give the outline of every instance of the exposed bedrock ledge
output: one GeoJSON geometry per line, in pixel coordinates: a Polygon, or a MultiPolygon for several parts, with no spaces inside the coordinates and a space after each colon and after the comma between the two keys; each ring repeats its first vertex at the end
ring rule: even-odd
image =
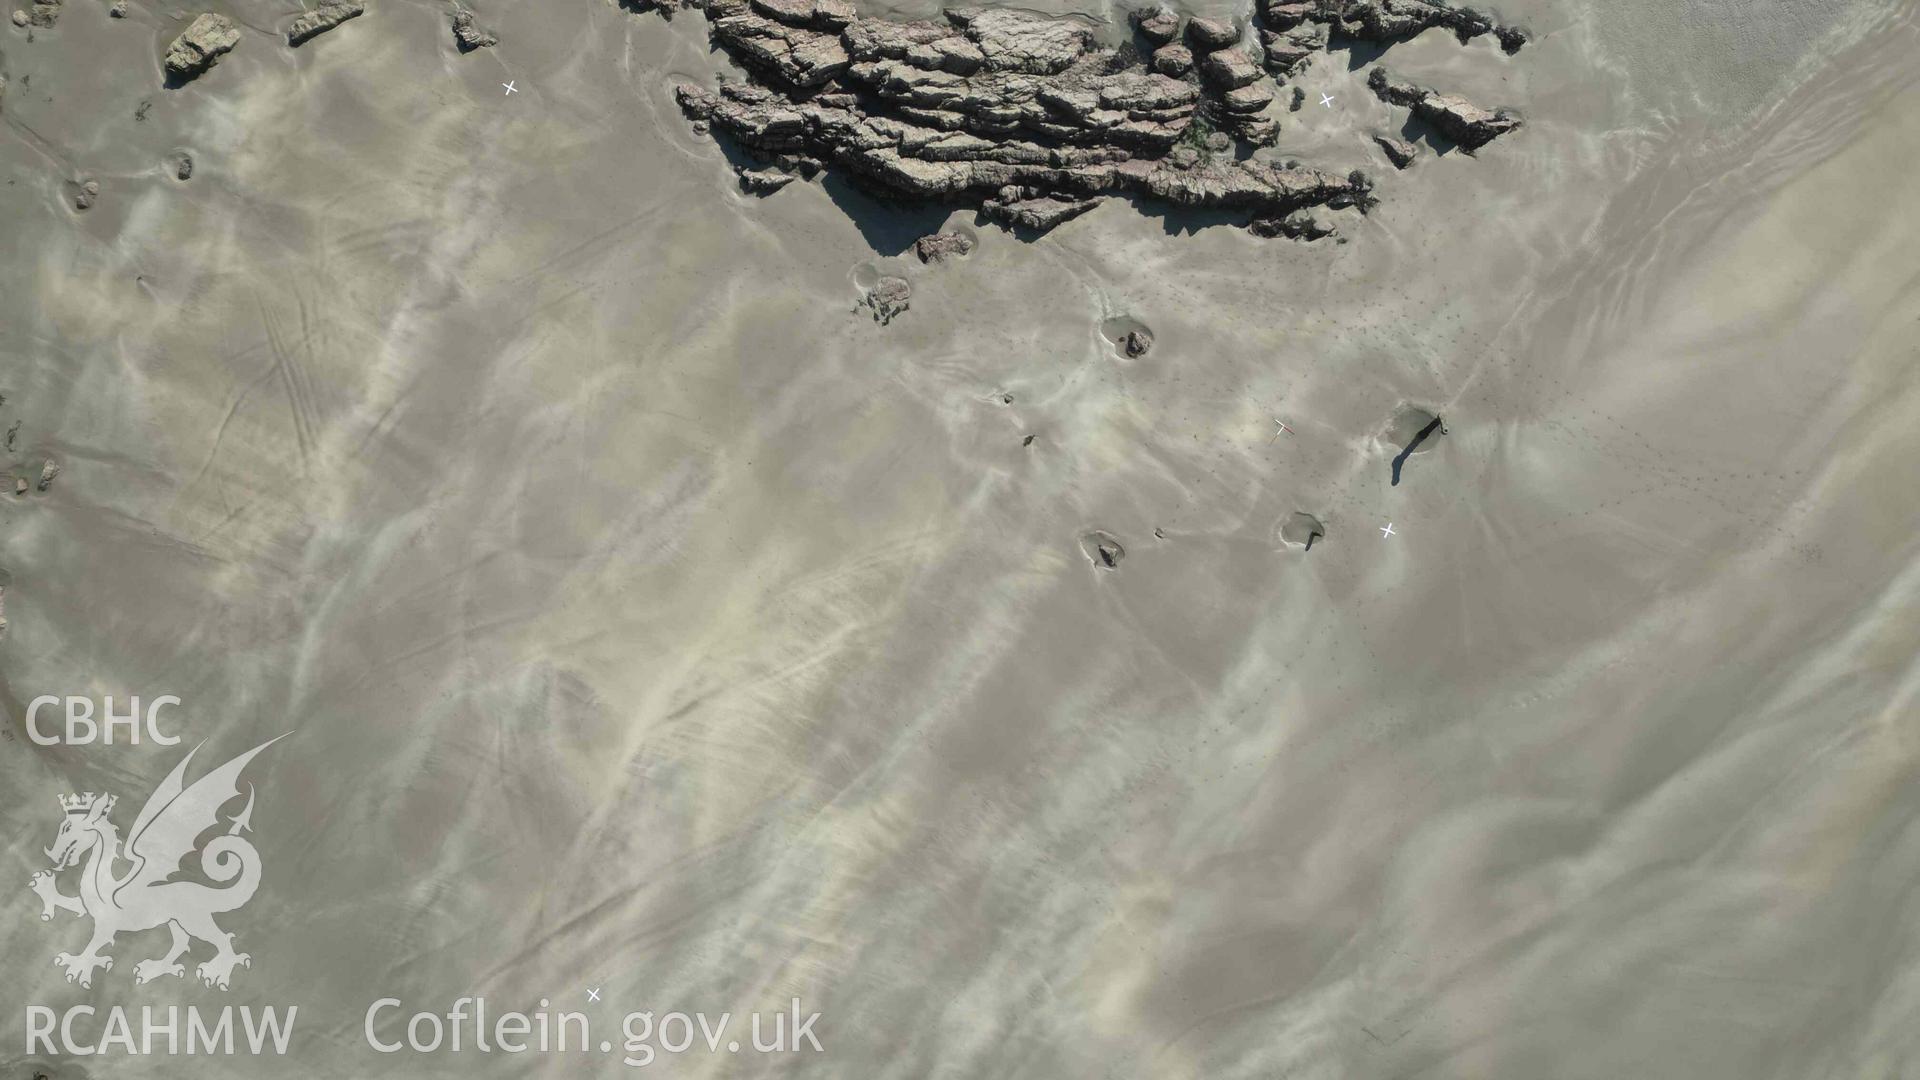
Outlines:
{"type": "Polygon", "coordinates": [[[1384,68],[1374,68],[1369,77],[1369,86],[1381,100],[1409,108],[1413,114],[1471,153],[1499,136],[1522,126],[1522,120],[1507,109],[1488,110],[1457,96],[1444,94],[1395,77],[1384,68]]]}
{"type": "Polygon", "coordinates": [[[1238,214],[1259,235],[1295,235],[1277,224],[1304,208],[1369,208],[1373,186],[1368,176],[1265,160],[1251,151],[1278,139],[1271,80],[1277,39],[1285,49],[1324,49],[1329,28],[1398,34],[1407,20],[1492,33],[1493,21],[1474,13],[1416,0],[1266,5],[1294,21],[1250,38],[1232,24],[1186,19],[1163,7],[1135,14],[1134,27],[1158,52],[1102,46],[1082,22],[1005,9],[959,8],[939,20],[907,21],[859,17],[849,0],[705,0],[712,42],[749,71],[751,81],[675,87],[687,116],[775,167],[810,175],[826,167],[885,197],[971,205],[988,219],[1018,230],[1042,233],[1085,212],[1107,197],[1238,214]]]}

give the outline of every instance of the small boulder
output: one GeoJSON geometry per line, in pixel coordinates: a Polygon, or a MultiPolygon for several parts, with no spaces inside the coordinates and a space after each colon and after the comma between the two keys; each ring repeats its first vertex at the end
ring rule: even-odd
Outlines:
{"type": "Polygon", "coordinates": [[[901,277],[888,276],[879,278],[866,294],[862,302],[872,310],[874,319],[884,325],[889,324],[893,318],[909,309],[911,293],[911,284],[901,277]]]}
{"type": "Polygon", "coordinates": [[[36,486],[36,490],[43,493],[48,491],[54,480],[60,474],[61,468],[55,460],[47,459],[44,463],[36,486]]]}
{"type": "Polygon", "coordinates": [[[1192,69],[1194,61],[1193,53],[1186,45],[1175,43],[1161,46],[1153,52],[1150,62],[1151,70],[1157,73],[1176,78],[1185,74],[1192,69]]]}
{"type": "Polygon", "coordinates": [[[80,184],[74,198],[74,205],[77,210],[85,211],[91,208],[97,201],[100,191],[100,185],[98,181],[90,179],[80,184]]]}
{"type": "Polygon", "coordinates": [[[206,13],[198,16],[171,44],[164,58],[164,67],[170,79],[179,84],[197,77],[213,65],[219,57],[234,48],[242,36],[232,20],[220,14],[206,13]]]}
{"type": "Polygon", "coordinates": [[[760,196],[769,195],[785,187],[796,179],[793,174],[777,169],[748,169],[744,167],[736,167],[738,183],[743,192],[760,196]]]}
{"type": "Polygon", "coordinates": [[[461,9],[456,11],[452,17],[452,30],[458,49],[463,53],[498,44],[498,36],[492,32],[477,25],[473,11],[461,9]]]}
{"type": "Polygon", "coordinates": [[[358,0],[328,0],[297,18],[287,29],[287,39],[289,46],[296,47],[308,40],[364,13],[365,5],[358,0]]]}
{"type": "Polygon", "coordinates": [[[1209,52],[1232,45],[1240,39],[1240,31],[1232,22],[1196,16],[1188,21],[1186,32],[1187,39],[1197,52],[1209,52]]]}
{"type": "Polygon", "coordinates": [[[1180,22],[1179,16],[1169,7],[1164,4],[1150,9],[1145,8],[1132,11],[1131,19],[1136,30],[1149,41],[1157,45],[1169,43],[1179,34],[1180,22]]]}
{"type": "Polygon", "coordinates": [[[1232,90],[1251,85],[1261,79],[1263,72],[1243,50],[1229,47],[1223,48],[1206,55],[1200,62],[1200,68],[1203,76],[1209,84],[1222,91],[1232,90]]]}
{"type": "Polygon", "coordinates": [[[1414,145],[1400,138],[1384,135],[1377,135],[1374,140],[1397,169],[1403,170],[1411,166],[1417,155],[1417,150],[1414,145]]]}
{"type": "Polygon", "coordinates": [[[921,237],[915,242],[915,252],[923,263],[941,262],[951,258],[961,258],[971,253],[976,242],[964,233],[954,232],[940,232],[921,237]]]}

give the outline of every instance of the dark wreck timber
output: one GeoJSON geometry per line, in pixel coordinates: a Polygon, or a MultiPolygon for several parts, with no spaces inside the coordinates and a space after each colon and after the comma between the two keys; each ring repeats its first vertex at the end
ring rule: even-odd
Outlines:
{"type": "Polygon", "coordinates": [[[1274,87],[1337,34],[1390,42],[1442,25],[1465,39],[1484,33],[1511,34],[1515,49],[1525,37],[1471,11],[1420,0],[1265,0],[1256,27],[1178,15],[1166,6],[1136,12],[1131,20],[1137,41],[1108,48],[1079,20],[1004,9],[956,8],[936,20],[906,21],[858,16],[849,0],[704,0],[712,43],[748,71],[749,80],[676,87],[677,100],[698,128],[728,139],[771,168],[808,177],[829,169],[886,198],[973,206],[986,219],[1026,233],[1043,233],[1111,198],[1236,215],[1256,235],[1316,239],[1335,231],[1315,210],[1371,207],[1374,183],[1364,172],[1336,173],[1257,153],[1280,139],[1274,87]]]}

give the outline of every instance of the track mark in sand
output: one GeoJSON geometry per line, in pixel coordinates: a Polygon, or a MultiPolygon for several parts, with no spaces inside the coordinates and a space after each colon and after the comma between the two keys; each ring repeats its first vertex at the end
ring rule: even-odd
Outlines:
{"type": "MultiPolygon", "coordinates": [[[[309,462],[314,441],[310,390],[306,385],[298,359],[282,338],[278,324],[256,290],[255,299],[274,359],[272,370],[277,372],[287,396],[303,467],[309,462]]],[[[303,347],[307,344],[303,339],[295,347],[303,347]]]]}

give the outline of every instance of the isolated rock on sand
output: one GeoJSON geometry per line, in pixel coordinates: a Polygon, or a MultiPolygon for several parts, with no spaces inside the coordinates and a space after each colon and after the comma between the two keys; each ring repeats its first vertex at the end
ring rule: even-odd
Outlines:
{"type": "Polygon", "coordinates": [[[31,26],[39,28],[50,28],[57,22],[60,11],[61,0],[36,0],[29,8],[12,12],[12,20],[15,26],[22,27],[31,26]]]}
{"type": "Polygon", "coordinates": [[[95,180],[89,179],[79,184],[74,199],[74,205],[77,210],[82,211],[88,210],[97,202],[100,191],[100,184],[95,180]]]}
{"type": "Polygon", "coordinates": [[[452,32],[459,50],[463,53],[496,45],[499,39],[496,34],[477,25],[473,11],[460,9],[455,11],[452,17],[452,32]]]}
{"type": "Polygon", "coordinates": [[[126,0],[116,0],[110,5],[108,13],[110,18],[119,19],[123,19],[127,17],[129,8],[126,0]]]}
{"type": "Polygon", "coordinates": [[[796,179],[793,174],[776,169],[750,169],[743,166],[735,168],[739,186],[743,192],[761,196],[769,195],[788,185],[796,179]]]}
{"type": "Polygon", "coordinates": [[[357,0],[330,0],[296,18],[286,31],[288,46],[296,47],[316,36],[364,13],[365,5],[357,0]]]}
{"type": "Polygon", "coordinates": [[[1522,119],[1505,109],[1489,111],[1459,97],[1440,93],[1394,77],[1385,68],[1375,68],[1369,76],[1368,85],[1381,100],[1409,108],[1416,115],[1471,153],[1499,136],[1522,126],[1522,119]]]}
{"type": "Polygon", "coordinates": [[[1316,516],[1303,512],[1294,512],[1281,526],[1279,532],[1280,538],[1286,545],[1307,551],[1325,535],[1325,526],[1316,516]]]}
{"type": "Polygon", "coordinates": [[[1279,218],[1263,218],[1252,223],[1249,227],[1256,235],[1271,238],[1278,237],[1310,242],[1336,235],[1337,228],[1324,218],[1310,210],[1301,209],[1279,218]]]}
{"type": "Polygon", "coordinates": [[[1150,329],[1143,326],[1131,329],[1124,335],[1119,344],[1120,351],[1129,358],[1136,359],[1143,357],[1151,351],[1155,339],[1150,329]]]}
{"type": "Polygon", "coordinates": [[[48,491],[54,480],[60,474],[61,468],[55,460],[47,459],[44,463],[36,487],[37,491],[44,493],[48,491]]]}
{"type": "Polygon", "coordinates": [[[893,318],[907,310],[910,306],[911,286],[904,278],[887,276],[879,279],[866,293],[863,303],[872,310],[874,319],[884,325],[889,324],[893,318]]]}
{"type": "Polygon", "coordinates": [[[177,84],[197,77],[213,65],[220,56],[234,48],[242,36],[231,20],[222,15],[208,13],[199,15],[172,43],[165,56],[164,66],[167,73],[177,84]]]}
{"type": "Polygon", "coordinates": [[[975,248],[975,241],[965,234],[957,232],[940,232],[921,237],[915,242],[915,252],[923,263],[939,262],[968,255],[975,248]]]}
{"type": "Polygon", "coordinates": [[[1116,570],[1125,556],[1125,549],[1117,539],[1104,531],[1094,530],[1081,535],[1080,542],[1081,550],[1097,569],[1109,571],[1116,570]]]}
{"type": "Polygon", "coordinates": [[[194,159],[190,153],[182,151],[177,156],[174,163],[174,172],[177,179],[181,181],[189,180],[192,176],[194,171],[194,159]]]}
{"type": "Polygon", "coordinates": [[[1411,166],[1417,155],[1417,148],[1408,141],[1393,136],[1377,135],[1374,140],[1380,147],[1397,169],[1403,170],[1411,166]]]}
{"type": "Polygon", "coordinates": [[[30,490],[31,484],[27,477],[22,475],[14,475],[14,492],[16,496],[23,496],[30,490]]]}

